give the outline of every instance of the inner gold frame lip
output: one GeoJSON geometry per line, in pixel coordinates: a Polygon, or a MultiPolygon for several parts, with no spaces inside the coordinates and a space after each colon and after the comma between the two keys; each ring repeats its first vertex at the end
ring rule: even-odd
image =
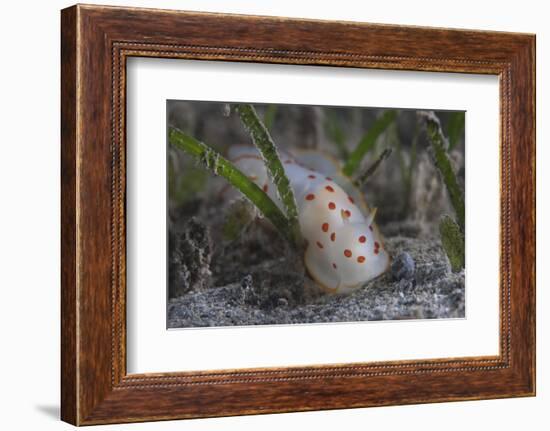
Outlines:
{"type": "MultiPolygon", "coordinates": [[[[347,372],[361,372],[359,376],[397,375],[423,373],[435,366],[440,373],[443,367],[449,371],[466,370],[489,370],[509,367],[510,333],[510,326],[501,324],[504,320],[509,323],[510,297],[510,287],[509,280],[503,280],[503,252],[501,246],[500,253],[501,282],[499,290],[501,304],[500,311],[501,327],[499,333],[499,355],[493,356],[449,358],[418,360],[367,362],[292,367],[281,370],[276,367],[261,367],[249,369],[245,372],[240,369],[206,372],[187,371],[183,372],[151,373],[126,374],[126,348],[117,350],[124,353],[124,357],[119,359],[119,367],[124,367],[124,374],[120,382],[122,386],[145,387],[150,381],[155,388],[160,380],[171,386],[195,384],[197,378],[204,382],[203,378],[208,378],[208,384],[220,384],[242,381],[243,377],[257,381],[272,382],[278,375],[292,373],[291,381],[306,375],[308,379],[317,378],[326,378],[327,374],[337,372],[340,377],[345,377],[347,372]]],[[[259,61],[269,63],[289,64],[284,60],[292,59],[301,62],[292,64],[314,65],[325,64],[316,62],[311,63],[312,59],[336,58],[347,66],[358,67],[358,62],[369,61],[369,68],[385,69],[387,61],[402,59],[394,56],[362,56],[354,55],[349,58],[342,54],[300,51],[296,52],[280,50],[257,50],[250,48],[231,48],[216,46],[199,46],[148,44],[131,42],[115,41],[113,45],[113,61],[118,67],[113,69],[113,80],[116,98],[113,98],[112,112],[120,111],[113,118],[113,148],[120,148],[120,164],[125,160],[126,96],[126,64],[129,57],[141,57],[192,60],[247,61],[259,61]],[[371,61],[377,62],[378,67],[372,67],[371,61]]],[[[505,108],[506,122],[500,117],[500,143],[499,148],[501,168],[500,173],[501,179],[500,238],[506,238],[510,233],[509,219],[503,220],[505,212],[503,209],[509,205],[510,193],[509,183],[503,195],[503,161],[510,157],[505,148],[506,133],[502,131],[503,124],[509,124],[509,110],[505,108]]],[[[505,106],[509,103],[509,89],[503,94],[503,87],[507,89],[506,76],[509,65],[501,62],[487,61],[482,63],[488,68],[484,74],[497,75],[499,79],[501,97],[505,106]]],[[[430,59],[438,63],[442,60],[423,58],[426,70],[433,71],[429,66],[430,59]]],[[[121,328],[120,316],[113,309],[113,315],[117,327],[121,328]]],[[[458,64],[479,65],[478,61],[463,60],[458,64]]],[[[125,283],[112,289],[126,289],[125,283]]],[[[118,202],[117,208],[123,206],[124,202],[118,202]]],[[[125,255],[119,255],[118,259],[125,259],[125,255]]],[[[125,279],[125,273],[119,276],[125,279]]],[[[509,163],[504,166],[510,167],[509,163]]]]}

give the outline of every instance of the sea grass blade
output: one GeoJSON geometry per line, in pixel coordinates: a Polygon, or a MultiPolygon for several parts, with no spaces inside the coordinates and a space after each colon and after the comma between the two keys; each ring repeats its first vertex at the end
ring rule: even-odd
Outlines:
{"type": "Polygon", "coordinates": [[[240,199],[231,203],[228,209],[227,214],[224,220],[222,228],[222,235],[224,240],[229,241],[233,241],[240,237],[252,223],[254,221],[256,214],[256,210],[247,199],[240,199]]]}
{"type": "Polygon", "coordinates": [[[324,124],[324,128],[326,133],[336,148],[338,152],[339,156],[342,160],[347,160],[349,156],[348,148],[347,150],[346,145],[346,134],[344,130],[341,126],[335,113],[329,109],[326,112],[324,124]]]}
{"type": "Polygon", "coordinates": [[[453,272],[461,271],[459,270],[465,267],[465,244],[464,235],[455,221],[449,215],[444,215],[440,222],[439,228],[442,245],[449,259],[453,272]]]}
{"type": "Polygon", "coordinates": [[[436,167],[441,174],[449,194],[451,202],[456,214],[458,224],[462,232],[464,232],[465,222],[465,205],[463,192],[459,184],[447,152],[449,145],[448,141],[443,133],[439,119],[433,112],[424,111],[419,114],[425,119],[428,140],[431,148],[430,154],[436,167]]]}
{"type": "Polygon", "coordinates": [[[276,115],[277,115],[277,105],[269,105],[265,108],[264,117],[264,124],[267,130],[272,130],[276,115]]]}
{"type": "Polygon", "coordinates": [[[449,138],[449,148],[452,149],[457,145],[461,136],[464,132],[465,120],[465,112],[455,112],[450,115],[449,121],[447,127],[447,134],[449,138]]]}
{"type": "Polygon", "coordinates": [[[252,105],[248,104],[238,104],[235,109],[239,115],[242,122],[249,133],[255,145],[262,156],[268,174],[276,189],[278,196],[282,203],[285,210],[288,222],[294,239],[294,243],[297,248],[301,248],[303,244],[298,217],[298,213],[297,206],[293,191],[279,156],[275,145],[267,129],[258,116],[252,105]]]}
{"type": "Polygon", "coordinates": [[[390,156],[392,152],[392,148],[386,148],[370,166],[354,181],[354,184],[359,187],[365,184],[368,180],[377,170],[383,161],[390,156]]]}
{"type": "Polygon", "coordinates": [[[175,128],[171,127],[169,130],[169,141],[171,145],[184,151],[199,160],[202,165],[215,174],[223,177],[253,203],[264,216],[269,219],[287,240],[294,241],[294,236],[292,231],[290,230],[288,220],[282,212],[268,195],[235,166],[217,152],[205,144],[186,134],[175,128]]]}
{"type": "Polygon", "coordinates": [[[405,175],[404,180],[403,206],[402,211],[404,217],[408,213],[411,202],[411,197],[413,178],[415,172],[417,156],[417,150],[420,128],[418,122],[416,124],[415,130],[411,144],[410,153],[409,151],[410,156],[408,168],[405,175]]]}
{"type": "Polygon", "coordinates": [[[369,130],[361,140],[357,146],[350,155],[343,169],[343,172],[346,176],[351,177],[359,167],[365,155],[372,150],[377,139],[394,120],[396,116],[396,110],[387,110],[375,121],[369,130]]]}

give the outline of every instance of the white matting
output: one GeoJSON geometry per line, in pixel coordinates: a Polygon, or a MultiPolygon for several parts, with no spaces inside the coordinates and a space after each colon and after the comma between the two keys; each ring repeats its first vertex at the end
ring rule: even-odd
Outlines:
{"type": "Polygon", "coordinates": [[[498,354],[499,305],[499,133],[498,78],[494,76],[416,72],[363,70],[358,69],[134,58],[128,60],[128,110],[127,287],[127,348],[129,373],[357,362],[498,354]],[[398,321],[166,330],[166,103],[167,99],[377,107],[466,110],[466,200],[467,231],[466,319],[398,321]]]}

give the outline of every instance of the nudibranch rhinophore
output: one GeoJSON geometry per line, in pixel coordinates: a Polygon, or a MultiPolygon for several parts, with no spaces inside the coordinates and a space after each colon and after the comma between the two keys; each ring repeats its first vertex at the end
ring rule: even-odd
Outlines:
{"type": "MultiPolygon", "coordinates": [[[[320,286],[332,293],[348,293],[384,273],[389,267],[390,257],[384,248],[380,234],[373,220],[376,212],[369,209],[361,193],[347,180],[340,174],[337,165],[319,152],[305,152],[295,158],[283,153],[280,156],[287,176],[293,189],[298,207],[301,232],[307,243],[304,260],[309,274],[320,286]],[[316,166],[315,170],[304,165],[316,166]],[[337,184],[336,180],[347,189],[337,184]],[[323,173],[318,172],[322,167],[323,173]]],[[[268,175],[263,161],[256,148],[245,146],[233,146],[229,152],[229,157],[237,167],[269,195],[272,200],[282,209],[282,205],[274,186],[268,175]]]]}

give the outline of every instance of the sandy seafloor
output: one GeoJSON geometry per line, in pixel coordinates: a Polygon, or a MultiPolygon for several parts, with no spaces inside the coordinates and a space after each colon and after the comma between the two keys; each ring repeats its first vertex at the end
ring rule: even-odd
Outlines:
{"type": "Polygon", "coordinates": [[[261,223],[235,243],[216,249],[204,224],[194,219],[190,224],[195,231],[185,231],[177,241],[187,243],[178,250],[188,250],[196,258],[202,254],[196,249],[207,249],[212,260],[209,272],[198,261],[193,275],[193,258],[187,260],[187,265],[175,263],[183,253],[172,256],[171,268],[172,276],[179,275],[184,285],[186,278],[191,290],[169,300],[167,312],[167,324],[169,328],[286,324],[411,319],[462,318],[465,314],[465,296],[464,271],[453,273],[438,238],[418,239],[400,234],[400,226],[393,223],[392,228],[398,233],[386,239],[385,245],[393,258],[392,267],[386,274],[347,295],[332,295],[324,293],[302,273],[293,271],[293,257],[273,233],[261,223]]]}

